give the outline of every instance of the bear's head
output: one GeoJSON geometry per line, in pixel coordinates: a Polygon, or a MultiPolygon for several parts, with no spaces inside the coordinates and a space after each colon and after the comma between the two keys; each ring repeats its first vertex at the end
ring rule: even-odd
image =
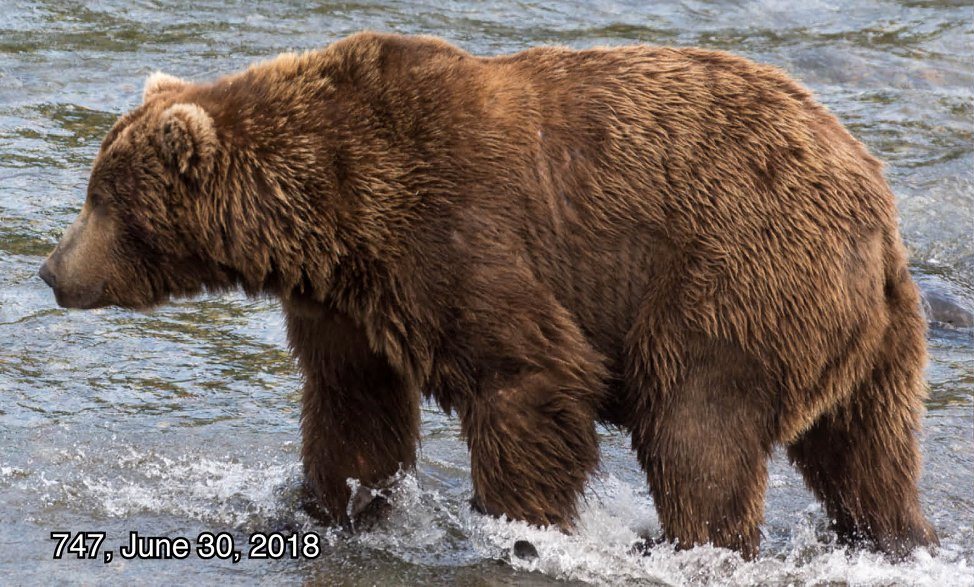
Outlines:
{"type": "Polygon", "coordinates": [[[212,206],[200,200],[214,174],[213,169],[220,152],[219,137],[212,116],[191,98],[195,85],[161,73],[150,76],[145,88],[142,105],[119,119],[106,137],[92,168],[85,202],[80,213],[40,269],[40,277],[53,288],[58,304],[68,308],[92,308],[113,305],[131,308],[149,308],[174,295],[192,295],[207,287],[230,286],[233,279],[204,245],[206,232],[213,223],[204,218],[213,214],[212,206]]]}

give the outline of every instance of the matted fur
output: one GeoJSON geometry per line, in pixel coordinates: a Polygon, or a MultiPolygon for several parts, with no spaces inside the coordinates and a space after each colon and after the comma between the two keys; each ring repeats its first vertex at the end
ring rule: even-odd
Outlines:
{"type": "Polygon", "coordinates": [[[475,507],[488,513],[571,529],[579,493],[597,463],[597,419],[630,430],[668,539],[683,547],[708,541],[752,556],[757,552],[769,451],[782,443],[826,507],[843,539],[865,539],[894,554],[937,541],[921,513],[916,488],[920,464],[916,439],[923,399],[924,325],[897,228],[894,200],[877,162],[805,89],[778,70],[721,52],[641,46],[572,50],[550,46],[488,59],[471,55],[438,39],[364,33],[306,54],[287,54],[209,84],[156,76],[146,85],[145,102],[114,125],[94,165],[85,211],[44,267],[62,305],[146,307],[202,290],[241,286],[250,294],[272,294],[282,299],[291,344],[305,377],[302,424],[306,478],[326,516],[349,523],[349,477],[373,486],[415,462],[421,394],[458,415],[471,452],[475,507]]]}

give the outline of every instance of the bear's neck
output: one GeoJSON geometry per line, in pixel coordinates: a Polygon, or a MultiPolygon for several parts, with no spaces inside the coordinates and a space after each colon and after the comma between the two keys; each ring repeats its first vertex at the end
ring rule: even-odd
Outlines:
{"type": "Polygon", "coordinates": [[[382,118],[372,96],[332,91],[323,99],[296,80],[291,91],[283,95],[258,86],[272,83],[257,76],[248,79],[248,91],[233,91],[238,100],[229,106],[249,117],[229,154],[216,199],[226,201],[222,217],[229,220],[222,234],[229,263],[239,274],[241,283],[248,292],[272,293],[279,296],[308,295],[321,301],[333,287],[332,279],[339,264],[359,265],[377,258],[390,259],[401,251],[402,230],[393,227],[414,226],[424,186],[416,185],[415,163],[409,167],[402,146],[390,144],[391,128],[397,126],[395,107],[382,118]],[[309,103],[316,109],[312,116],[309,103]]]}
{"type": "Polygon", "coordinates": [[[270,294],[286,298],[296,295],[308,296],[321,300],[326,294],[334,267],[349,249],[347,238],[338,227],[338,218],[326,203],[325,188],[320,180],[309,174],[310,165],[297,154],[292,158],[284,152],[264,157],[260,155],[267,147],[256,145],[244,153],[238,153],[228,161],[219,186],[215,186],[214,200],[222,205],[215,218],[221,226],[212,250],[220,251],[221,261],[235,273],[241,286],[249,295],[270,294]]]}

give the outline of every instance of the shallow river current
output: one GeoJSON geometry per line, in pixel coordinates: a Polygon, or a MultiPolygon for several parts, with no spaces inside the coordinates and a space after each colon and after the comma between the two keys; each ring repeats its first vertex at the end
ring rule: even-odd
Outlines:
{"type": "Polygon", "coordinates": [[[942,536],[937,553],[919,552],[901,564],[834,545],[823,512],[779,451],[772,462],[762,555],[748,564],[726,551],[704,547],[677,553],[662,546],[646,557],[628,553],[638,532],[660,533],[641,470],[622,433],[602,429],[603,469],[589,485],[577,534],[568,536],[481,517],[469,511],[469,462],[456,421],[426,407],[419,469],[400,483],[391,517],[375,528],[349,536],[313,522],[300,508],[298,376],[286,349],[278,304],[236,294],[181,301],[146,315],[111,308],[88,312],[61,310],[35,272],[83,203],[90,164],[114,118],[137,104],[145,76],[157,69],[201,81],[285,50],[318,47],[362,28],[441,35],[476,53],[493,54],[549,42],[579,47],[636,42],[701,46],[730,50],[783,68],[801,80],[887,164],[916,278],[928,296],[974,310],[974,10],[969,0],[591,2],[533,1],[234,2],[153,0],[78,3],[1,0],[0,5],[0,583],[190,582],[402,584],[542,584],[563,580],[595,583],[684,584],[812,583],[966,585],[974,584],[974,347],[971,329],[934,323],[930,331],[929,399],[922,442],[925,460],[921,488],[924,508],[942,536]],[[323,553],[317,559],[148,561],[53,559],[52,531],[103,531],[106,548],[118,549],[130,532],[195,538],[202,531],[228,532],[243,550],[250,532],[318,532],[323,553]],[[524,537],[537,546],[538,558],[511,557],[513,542],[524,537]]]}

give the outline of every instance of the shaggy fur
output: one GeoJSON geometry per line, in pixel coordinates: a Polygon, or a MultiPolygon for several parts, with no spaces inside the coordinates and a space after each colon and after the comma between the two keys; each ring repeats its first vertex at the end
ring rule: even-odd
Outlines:
{"type": "Polygon", "coordinates": [[[144,104],[121,118],[105,140],[93,170],[86,207],[41,271],[63,305],[147,307],[203,290],[242,286],[250,295],[271,294],[282,299],[291,346],[304,374],[303,455],[307,480],[324,512],[340,523],[350,520],[348,477],[373,486],[415,463],[421,394],[459,415],[471,455],[475,507],[491,514],[571,529],[579,494],[598,461],[596,420],[626,428],[645,470],[667,539],[682,547],[708,542],[754,556],[758,547],[769,452],[782,443],[846,540],[864,540],[895,554],[937,541],[921,512],[916,487],[920,466],[916,437],[923,400],[924,324],[899,235],[893,198],[877,162],[805,89],[775,69],[720,52],[640,46],[584,50],[540,47],[509,56],[478,58],[437,39],[365,33],[301,55],[287,54],[211,83],[190,83],[157,73],[146,86],[144,104]]]}

